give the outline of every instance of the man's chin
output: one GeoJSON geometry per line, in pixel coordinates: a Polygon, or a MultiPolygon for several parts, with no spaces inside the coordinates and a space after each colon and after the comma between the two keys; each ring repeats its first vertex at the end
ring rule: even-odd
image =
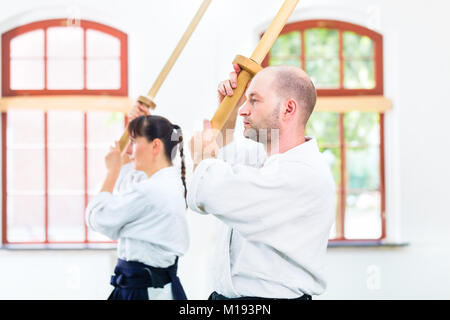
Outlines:
{"type": "Polygon", "coordinates": [[[245,138],[258,142],[258,135],[256,129],[250,128],[245,128],[243,134],[245,138]]]}

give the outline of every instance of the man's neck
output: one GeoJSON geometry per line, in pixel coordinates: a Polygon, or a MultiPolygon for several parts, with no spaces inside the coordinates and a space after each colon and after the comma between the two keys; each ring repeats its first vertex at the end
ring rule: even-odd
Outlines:
{"type": "Polygon", "coordinates": [[[299,134],[289,135],[282,135],[281,132],[278,141],[271,142],[273,141],[267,141],[269,142],[263,146],[265,146],[267,157],[276,154],[283,153],[289,150],[306,142],[306,139],[303,131],[299,134]]]}

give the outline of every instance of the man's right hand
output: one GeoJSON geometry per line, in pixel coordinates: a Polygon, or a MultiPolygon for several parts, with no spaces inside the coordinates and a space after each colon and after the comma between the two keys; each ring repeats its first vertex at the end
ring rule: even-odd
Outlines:
{"type": "MultiPolygon", "coordinates": [[[[241,69],[238,64],[233,64],[233,67],[234,71],[229,74],[229,79],[223,81],[219,83],[218,88],[218,96],[219,104],[222,102],[226,95],[227,96],[232,96],[235,88],[236,88],[237,84],[237,79],[241,69]]],[[[236,107],[238,108],[244,103],[246,99],[245,94],[244,94],[238,103],[236,107]]]]}
{"type": "Polygon", "coordinates": [[[150,113],[149,108],[148,108],[138,101],[133,105],[133,106],[129,112],[127,116],[128,116],[129,121],[131,121],[141,116],[145,116],[150,115],[150,113]]]}

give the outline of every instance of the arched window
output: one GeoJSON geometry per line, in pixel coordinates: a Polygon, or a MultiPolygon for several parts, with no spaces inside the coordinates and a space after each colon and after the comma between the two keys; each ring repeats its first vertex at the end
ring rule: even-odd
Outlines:
{"type": "Polygon", "coordinates": [[[127,36],[123,32],[101,24],[89,21],[81,21],[79,26],[67,26],[66,20],[56,19],[36,22],[10,30],[2,35],[2,96],[55,94],[62,95],[79,94],[100,95],[112,95],[127,96],[127,36]]]}
{"type": "Polygon", "coordinates": [[[84,220],[84,210],[91,196],[98,191],[98,186],[105,173],[103,157],[115,138],[120,137],[124,127],[124,111],[129,107],[127,68],[127,35],[119,30],[95,22],[82,20],[75,26],[69,24],[65,18],[31,23],[11,30],[2,35],[2,96],[0,103],[2,114],[2,244],[24,243],[29,244],[110,242],[106,238],[87,229],[84,220]]]}
{"type": "Polygon", "coordinates": [[[390,101],[383,97],[383,44],[381,35],[364,27],[339,21],[321,20],[311,20],[287,24],[264,61],[264,66],[284,64],[299,66],[307,72],[315,84],[318,94],[317,110],[312,116],[307,127],[307,134],[316,137],[320,148],[328,160],[335,179],[337,190],[337,219],[329,238],[335,240],[380,240],[386,237],[384,175],[384,112],[390,108],[390,101]]]}

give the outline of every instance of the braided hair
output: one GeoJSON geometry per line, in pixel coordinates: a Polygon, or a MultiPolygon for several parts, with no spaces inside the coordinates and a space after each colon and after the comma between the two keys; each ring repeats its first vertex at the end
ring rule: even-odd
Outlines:
{"type": "MultiPolygon", "coordinates": [[[[181,128],[177,125],[172,124],[169,120],[163,117],[154,115],[149,115],[147,116],[143,116],[136,118],[129,123],[128,128],[130,137],[134,139],[137,137],[145,137],[150,142],[155,139],[159,139],[163,142],[165,155],[170,164],[172,165],[172,160],[176,157],[177,145],[179,150],[181,161],[181,178],[184,190],[185,203],[186,201],[187,192],[186,183],[186,170],[184,153],[183,142],[183,137],[181,128]]],[[[187,209],[187,202],[186,207],[187,209]]]]}

